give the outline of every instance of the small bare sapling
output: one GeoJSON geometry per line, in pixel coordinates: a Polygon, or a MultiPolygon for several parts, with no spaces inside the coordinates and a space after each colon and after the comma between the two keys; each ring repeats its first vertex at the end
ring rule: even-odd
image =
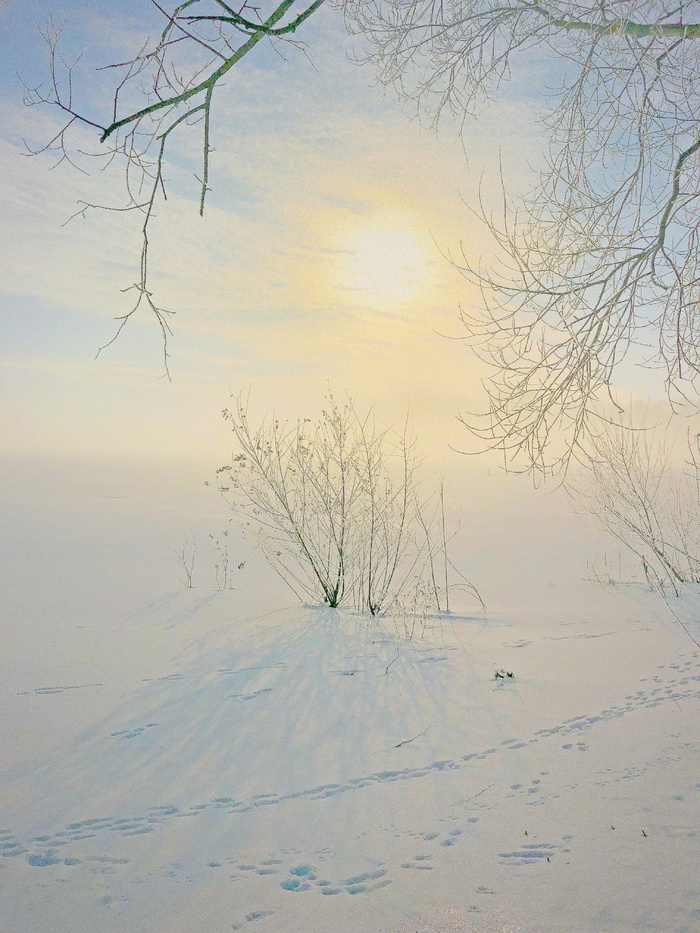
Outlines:
{"type": "MultiPolygon", "coordinates": [[[[210,533],[209,536],[213,543],[214,551],[214,565],[216,584],[218,590],[225,590],[231,588],[233,584],[233,569],[230,565],[230,559],[228,535],[228,529],[222,532],[220,537],[216,537],[210,533]]],[[[237,565],[237,569],[241,570],[244,566],[245,560],[237,565]]]]}
{"type": "Polygon", "coordinates": [[[175,550],[176,557],[181,570],[181,581],[188,589],[193,587],[192,578],[196,554],[196,540],[192,534],[188,533],[183,539],[181,547],[175,550]]]}

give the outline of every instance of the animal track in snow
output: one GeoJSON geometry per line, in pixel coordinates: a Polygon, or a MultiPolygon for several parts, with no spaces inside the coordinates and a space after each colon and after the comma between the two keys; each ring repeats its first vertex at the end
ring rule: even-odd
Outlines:
{"type": "Polygon", "coordinates": [[[313,866],[308,864],[300,864],[289,869],[289,877],[285,879],[280,883],[280,887],[287,891],[299,892],[311,889],[311,882],[316,881],[317,877],[313,870],[313,866]]]}
{"type": "Polygon", "coordinates": [[[428,870],[432,870],[433,866],[426,863],[433,858],[431,855],[420,854],[413,857],[411,861],[402,864],[401,867],[405,869],[428,870]]]}
{"type": "Polygon", "coordinates": [[[44,867],[60,863],[62,860],[56,857],[52,850],[45,852],[31,855],[27,858],[27,862],[34,867],[44,867]]]}
{"type": "Polygon", "coordinates": [[[117,737],[126,739],[130,739],[139,736],[147,729],[155,727],[159,725],[158,723],[147,723],[146,725],[118,731],[110,733],[110,737],[117,737]]]}
{"type": "Polygon", "coordinates": [[[58,694],[67,691],[83,689],[103,686],[103,683],[95,683],[91,684],[84,684],[65,686],[43,687],[35,688],[30,691],[24,691],[17,693],[18,696],[35,695],[45,695],[58,694]]]}
{"type": "Polygon", "coordinates": [[[253,699],[258,696],[272,691],[274,688],[263,688],[249,694],[238,694],[228,695],[227,699],[234,699],[240,701],[244,701],[253,699]]]}
{"type": "Polygon", "coordinates": [[[544,804],[549,799],[556,798],[560,795],[553,793],[545,793],[542,778],[548,776],[549,772],[541,771],[538,777],[532,778],[528,784],[520,782],[510,785],[510,790],[515,792],[507,796],[516,797],[522,797],[526,799],[527,805],[532,806],[539,806],[544,804]]]}
{"type": "MultiPolygon", "coordinates": [[[[459,843],[466,834],[468,830],[473,830],[479,821],[479,817],[473,816],[462,821],[461,827],[456,827],[446,831],[430,831],[419,833],[410,833],[419,839],[428,842],[435,842],[446,849],[459,843]]],[[[412,862],[423,862],[433,858],[432,856],[415,856],[412,862]]],[[[406,863],[401,867],[408,868],[418,868],[421,866],[411,863],[406,863]]]]}
{"type": "MultiPolygon", "coordinates": [[[[286,876],[277,882],[282,890],[291,894],[317,893],[326,896],[332,896],[345,894],[352,895],[366,893],[386,886],[392,882],[381,862],[377,868],[333,880],[323,876],[319,877],[315,865],[309,861],[292,864],[286,871],[286,876]]],[[[268,870],[260,866],[272,865],[279,866],[283,864],[283,860],[275,858],[267,858],[255,863],[236,863],[235,860],[230,860],[239,871],[252,872],[259,874],[267,874],[268,870]]],[[[328,856],[318,851],[319,859],[323,860],[328,856]]],[[[274,874],[279,874],[281,869],[274,869],[274,874]]],[[[231,880],[238,880],[239,876],[234,875],[231,880]]]]}
{"type": "Polygon", "coordinates": [[[605,632],[601,633],[584,633],[572,635],[550,636],[543,636],[541,640],[557,640],[580,639],[592,639],[611,636],[616,634],[616,632],[605,632]]]}
{"type": "Polygon", "coordinates": [[[531,843],[522,845],[519,849],[511,852],[499,853],[498,858],[500,864],[516,865],[525,865],[534,864],[540,861],[550,861],[551,856],[555,853],[557,847],[553,845],[545,843],[531,843]]]}
{"type": "MultiPolygon", "coordinates": [[[[274,915],[275,911],[271,910],[260,910],[258,911],[253,911],[245,915],[244,921],[249,922],[254,922],[265,918],[266,917],[274,915]]],[[[241,925],[236,923],[232,925],[230,929],[234,931],[240,930],[242,929],[241,925]]]]}
{"type": "Polygon", "coordinates": [[[24,854],[28,851],[20,841],[9,831],[4,830],[0,832],[0,857],[12,857],[24,854]]]}
{"type": "Polygon", "coordinates": [[[165,682],[178,681],[182,680],[184,676],[183,673],[178,672],[160,677],[154,678],[143,678],[142,682],[146,683],[151,682],[165,682]]]}
{"type": "MultiPolygon", "coordinates": [[[[495,754],[516,754],[520,748],[555,737],[576,736],[603,723],[639,710],[685,699],[700,697],[700,663],[693,659],[667,666],[666,671],[675,675],[667,681],[655,681],[653,685],[625,696],[625,703],[607,708],[593,715],[578,715],[551,727],[540,729],[529,737],[506,739],[500,746],[467,753],[460,758],[434,761],[423,766],[379,771],[348,779],[341,783],[326,784],[284,794],[257,795],[241,800],[225,796],[216,797],[207,802],[193,805],[183,811],[167,805],[151,808],[145,813],[118,817],[99,817],[70,824],[52,835],[28,842],[6,834],[0,836],[0,857],[25,856],[30,865],[33,856],[39,857],[59,847],[68,847],[103,832],[113,832],[132,837],[150,834],[162,823],[172,819],[191,818],[211,809],[217,809],[231,815],[253,811],[258,808],[286,804],[298,799],[322,800],[341,794],[360,792],[366,787],[407,780],[415,780],[440,771],[462,770],[472,761],[479,761],[495,754]]],[[[533,779],[529,786],[512,785],[511,789],[519,794],[532,806],[542,805],[551,795],[545,794],[540,779],[533,779]]],[[[134,738],[156,723],[112,733],[114,738],[134,738]]],[[[586,751],[588,746],[582,741],[564,743],[564,749],[586,751]]],[[[233,695],[237,700],[253,699],[258,693],[233,695]]],[[[446,836],[439,843],[453,844],[458,837],[446,836]]],[[[620,776],[612,775],[602,781],[619,780],[620,776]]],[[[40,859],[36,865],[48,864],[40,859]]],[[[182,675],[169,675],[170,680],[182,675]]],[[[622,777],[636,777],[633,773],[622,777]]]]}
{"type": "Polygon", "coordinates": [[[251,671],[275,669],[280,668],[284,668],[287,666],[285,662],[279,662],[268,665],[262,665],[239,668],[227,668],[217,669],[217,673],[226,674],[237,674],[251,671]]]}

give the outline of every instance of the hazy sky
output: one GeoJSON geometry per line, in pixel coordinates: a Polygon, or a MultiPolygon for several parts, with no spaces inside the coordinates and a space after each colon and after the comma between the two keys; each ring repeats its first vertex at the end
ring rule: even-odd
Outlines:
{"type": "MultiPolygon", "coordinates": [[[[468,441],[455,413],[480,405],[480,369],[460,337],[459,305],[480,300],[445,257],[463,249],[473,261],[491,246],[461,199],[472,200],[482,177],[487,199],[496,189],[499,152],[510,184],[523,189],[539,153],[535,100],[516,84],[500,104],[490,104],[480,122],[467,124],[462,141],[449,123],[439,133],[422,127],[390,93],[374,85],[372,71],[348,60],[354,47],[337,13],[324,7],[305,24],[308,58],[291,48],[286,61],[261,45],[236,67],[216,96],[209,202],[203,220],[197,214],[199,130],[182,136],[167,169],[171,198],[159,207],[152,234],[151,273],[157,303],[176,312],[170,346],[172,383],[163,378],[160,331],[145,311],[96,361],[95,350],[114,335],[114,318],[130,309],[130,295],[120,292],[135,280],[140,246],[137,216],[97,211],[63,226],[82,200],[119,206],[124,203],[121,167],[95,173],[95,159],[81,159],[88,176],[46,154],[28,158],[23,139],[38,147],[58,131],[58,115],[45,108],[24,108],[18,73],[28,86],[48,81],[47,53],[36,24],[67,22],[63,34],[67,56],[85,50],[84,67],[76,72],[75,103],[103,121],[104,94],[93,66],[129,58],[143,35],[162,26],[156,10],[145,0],[82,2],[78,0],[10,0],[0,12],[3,119],[0,125],[2,244],[1,250],[2,430],[6,451],[138,458],[226,455],[228,434],[219,414],[233,392],[252,385],[255,410],[273,407],[290,416],[313,413],[327,383],[376,405],[388,419],[409,405],[419,433],[441,456],[468,441]]],[[[85,145],[95,149],[95,133],[82,131],[85,145]]]]}

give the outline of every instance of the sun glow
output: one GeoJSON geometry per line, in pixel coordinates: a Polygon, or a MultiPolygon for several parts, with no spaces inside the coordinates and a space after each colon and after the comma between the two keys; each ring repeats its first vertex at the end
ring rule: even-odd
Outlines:
{"type": "Polygon", "coordinates": [[[409,232],[388,228],[375,228],[359,232],[350,240],[345,274],[348,288],[365,293],[369,297],[385,301],[405,301],[414,297],[426,279],[426,253],[417,238],[409,232]]]}

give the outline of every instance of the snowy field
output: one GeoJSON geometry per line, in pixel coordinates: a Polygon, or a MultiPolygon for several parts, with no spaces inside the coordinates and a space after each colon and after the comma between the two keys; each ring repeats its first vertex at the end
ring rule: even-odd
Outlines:
{"type": "MultiPolygon", "coordinates": [[[[453,612],[428,619],[423,636],[406,639],[392,617],[374,623],[351,612],[301,605],[253,557],[234,579],[235,590],[217,591],[205,545],[209,534],[220,534],[229,517],[213,493],[180,477],[96,468],[81,475],[69,464],[33,465],[9,463],[2,491],[3,620],[0,641],[2,663],[0,933],[229,933],[691,933],[700,930],[698,867],[700,863],[700,653],[658,595],[640,583],[612,586],[585,580],[587,558],[600,542],[566,510],[562,498],[523,493],[523,486],[487,476],[460,491],[466,525],[456,544],[456,561],[480,586],[487,608],[457,597],[453,612]],[[201,544],[192,590],[179,585],[174,549],[189,530],[201,544]]],[[[689,592],[671,606],[699,639],[700,594],[689,592]]],[[[232,533],[232,555],[243,560],[245,547],[232,533]]]]}

